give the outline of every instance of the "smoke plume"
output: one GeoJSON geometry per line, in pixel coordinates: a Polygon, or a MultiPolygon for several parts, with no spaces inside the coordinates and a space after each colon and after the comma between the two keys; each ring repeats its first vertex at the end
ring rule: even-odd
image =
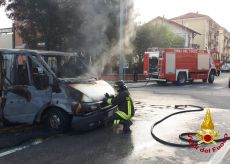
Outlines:
{"type": "MultiPolygon", "coordinates": [[[[93,65],[91,68],[91,72],[94,74],[99,75],[103,72],[104,67],[110,60],[112,56],[120,55],[119,35],[120,5],[120,0],[85,0],[81,2],[80,9],[83,16],[83,22],[80,28],[80,32],[83,36],[84,39],[82,45],[83,48],[88,55],[92,57],[93,65]],[[115,23],[113,26],[114,20],[113,22],[111,18],[115,19],[115,23]]],[[[132,3],[130,3],[130,0],[126,0],[124,15],[125,24],[124,29],[124,45],[125,53],[131,52],[132,50],[130,42],[130,38],[133,33],[133,25],[130,25],[130,22],[132,22],[132,3]]]]}

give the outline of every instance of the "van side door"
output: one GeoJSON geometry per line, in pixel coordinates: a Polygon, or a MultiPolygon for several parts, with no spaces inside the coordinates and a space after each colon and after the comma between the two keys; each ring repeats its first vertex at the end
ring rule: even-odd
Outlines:
{"type": "Polygon", "coordinates": [[[50,102],[51,96],[51,87],[49,86],[48,77],[46,72],[38,62],[30,55],[20,54],[15,55],[15,66],[13,70],[12,69],[13,75],[13,83],[8,89],[6,96],[6,101],[3,113],[4,114],[4,118],[13,123],[27,123],[32,124],[34,121],[37,114],[41,108],[45,106],[50,102]]]}

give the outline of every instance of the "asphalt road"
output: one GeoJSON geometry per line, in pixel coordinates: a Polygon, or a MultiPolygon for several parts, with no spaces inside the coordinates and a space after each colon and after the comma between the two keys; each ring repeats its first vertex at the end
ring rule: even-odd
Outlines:
{"type": "MultiPolygon", "coordinates": [[[[230,145],[228,141],[222,144],[220,150],[213,152],[221,143],[214,144],[202,145],[198,149],[192,148],[181,148],[163,145],[152,138],[150,131],[152,124],[171,113],[183,110],[181,109],[175,109],[173,105],[198,105],[203,107],[207,107],[211,109],[211,114],[216,132],[217,130],[222,138],[226,134],[230,134],[230,120],[228,117],[230,113],[230,90],[228,87],[228,79],[230,74],[226,73],[215,79],[214,84],[205,84],[200,81],[196,81],[192,84],[188,84],[184,86],[177,86],[170,84],[164,86],[160,86],[155,83],[150,82],[144,87],[145,83],[131,83],[127,84],[130,89],[132,97],[135,102],[136,114],[133,119],[132,132],[128,134],[123,134],[120,127],[105,127],[96,129],[85,133],[73,132],[48,138],[45,140],[37,140],[32,143],[25,143],[20,146],[0,150],[0,164],[10,164],[15,163],[19,164],[42,163],[75,163],[158,163],[184,163],[188,164],[193,163],[230,163],[229,151],[230,145]],[[205,149],[211,152],[201,152],[205,149]],[[131,88],[133,87],[141,87],[139,88],[131,88]]],[[[184,132],[196,132],[201,129],[201,123],[204,121],[205,111],[199,112],[181,114],[168,119],[154,129],[156,135],[165,140],[176,143],[183,143],[178,139],[178,135],[184,132]]]]}

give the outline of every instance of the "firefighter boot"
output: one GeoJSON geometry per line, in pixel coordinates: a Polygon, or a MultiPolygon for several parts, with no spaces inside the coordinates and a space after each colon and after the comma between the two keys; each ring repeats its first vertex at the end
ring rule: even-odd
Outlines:
{"type": "Polygon", "coordinates": [[[130,127],[133,123],[132,124],[131,120],[121,120],[121,124],[123,124],[123,132],[126,133],[131,132],[130,127]]]}

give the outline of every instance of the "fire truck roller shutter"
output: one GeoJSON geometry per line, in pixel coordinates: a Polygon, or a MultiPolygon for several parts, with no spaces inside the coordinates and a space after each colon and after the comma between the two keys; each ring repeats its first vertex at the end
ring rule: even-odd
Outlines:
{"type": "Polygon", "coordinates": [[[188,70],[186,69],[179,69],[181,70],[176,70],[176,84],[179,85],[184,85],[188,79],[188,70]]]}
{"type": "Polygon", "coordinates": [[[175,74],[176,72],[176,57],[174,52],[166,52],[166,74],[175,74]]]}

